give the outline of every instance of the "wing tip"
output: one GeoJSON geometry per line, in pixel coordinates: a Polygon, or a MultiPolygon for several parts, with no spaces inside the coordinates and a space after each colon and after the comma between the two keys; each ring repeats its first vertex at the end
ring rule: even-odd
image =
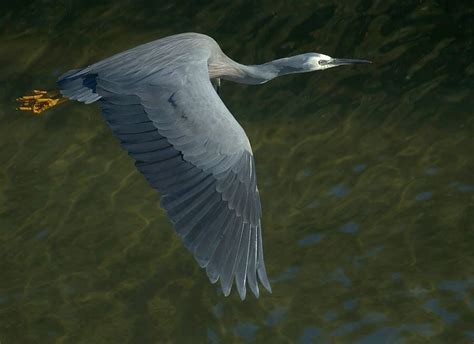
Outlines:
{"type": "Polygon", "coordinates": [[[221,278],[221,288],[223,293],[225,297],[228,297],[230,295],[232,288],[233,283],[224,283],[224,282],[221,278]]]}
{"type": "MultiPolygon", "coordinates": [[[[206,270],[209,281],[213,284],[215,284],[220,280],[221,280],[220,289],[225,297],[227,297],[231,294],[232,288],[235,282],[235,284],[240,298],[243,302],[247,296],[247,284],[257,300],[260,296],[260,289],[257,280],[253,283],[247,278],[244,284],[240,285],[237,281],[228,283],[225,283],[220,277],[220,275],[208,270],[206,270]]],[[[260,269],[257,271],[259,283],[272,295],[273,292],[271,285],[265,272],[262,273],[260,269]]]]}
{"type": "Polygon", "coordinates": [[[209,280],[212,284],[216,284],[220,279],[220,289],[225,297],[228,297],[231,293],[234,283],[235,283],[240,299],[243,301],[247,298],[247,284],[257,300],[261,294],[259,286],[259,282],[271,295],[273,292],[271,285],[265,271],[260,268],[256,271],[258,277],[258,281],[256,280],[252,282],[248,277],[248,275],[243,285],[233,281],[225,283],[220,277],[220,274],[215,271],[212,271],[203,267],[206,271],[209,280]]]}
{"type": "Polygon", "coordinates": [[[267,275],[266,272],[264,264],[258,265],[257,272],[260,282],[269,293],[272,293],[272,289],[267,275]]]}
{"type": "Polygon", "coordinates": [[[239,296],[242,302],[243,301],[246,299],[246,289],[245,284],[242,289],[238,289],[239,296]]]}

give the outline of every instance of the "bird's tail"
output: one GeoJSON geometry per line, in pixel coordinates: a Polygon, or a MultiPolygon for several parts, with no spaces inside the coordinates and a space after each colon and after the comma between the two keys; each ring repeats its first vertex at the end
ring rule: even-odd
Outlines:
{"type": "Polygon", "coordinates": [[[79,101],[88,104],[96,101],[101,98],[96,92],[96,80],[97,74],[91,73],[87,67],[83,69],[77,69],[71,70],[61,76],[57,81],[61,94],[69,99],[79,101]]]}

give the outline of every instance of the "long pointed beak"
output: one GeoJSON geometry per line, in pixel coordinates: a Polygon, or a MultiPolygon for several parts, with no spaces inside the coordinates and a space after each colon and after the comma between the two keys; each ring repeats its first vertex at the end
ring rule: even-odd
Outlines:
{"type": "Polygon", "coordinates": [[[342,65],[357,64],[371,64],[372,62],[367,60],[353,59],[345,59],[335,58],[331,60],[328,63],[334,66],[342,65]]]}

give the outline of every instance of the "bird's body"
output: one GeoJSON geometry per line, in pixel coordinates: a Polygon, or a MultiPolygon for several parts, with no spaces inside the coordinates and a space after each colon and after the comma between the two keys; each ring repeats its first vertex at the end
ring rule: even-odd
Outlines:
{"type": "Polygon", "coordinates": [[[83,69],[68,73],[58,81],[61,92],[66,97],[87,103],[99,101],[104,118],[124,147],[136,161],[136,166],[161,194],[161,203],[171,219],[176,230],[201,266],[205,268],[212,283],[220,279],[224,294],[228,295],[235,278],[240,295],[244,299],[246,279],[254,294],[259,295],[257,276],[266,288],[270,289],[263,259],[260,218],[260,201],[256,184],[254,160],[250,144],[242,128],[226,108],[210,83],[208,65],[215,65],[214,77],[219,77],[220,47],[208,36],[197,34],[183,34],[155,41],[118,54],[83,69]]]}
{"type": "Polygon", "coordinates": [[[324,69],[342,64],[368,62],[360,60],[338,60],[322,54],[310,53],[277,60],[262,65],[250,66],[241,65],[227,57],[213,39],[203,34],[186,33],[163,38],[125,51],[84,68],[70,71],[59,78],[58,85],[62,96],[86,103],[98,101],[104,118],[123,146],[136,161],[136,167],[161,194],[161,205],[167,212],[176,230],[201,267],[205,268],[212,283],[220,279],[223,292],[227,297],[234,281],[242,300],[246,295],[246,284],[259,297],[258,279],[267,290],[271,290],[264,263],[261,226],[261,209],[252,150],[245,132],[225,106],[210,81],[223,79],[249,84],[260,84],[280,75],[324,69]]]}

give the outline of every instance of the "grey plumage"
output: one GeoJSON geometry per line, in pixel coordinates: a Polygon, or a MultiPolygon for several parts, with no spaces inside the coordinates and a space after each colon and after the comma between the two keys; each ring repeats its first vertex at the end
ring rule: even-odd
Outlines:
{"type": "Polygon", "coordinates": [[[220,279],[224,295],[229,295],[234,280],[241,299],[246,298],[246,284],[259,297],[257,278],[267,290],[271,290],[264,263],[261,224],[261,208],[252,150],[245,132],[228,110],[216,92],[221,79],[250,84],[263,83],[279,75],[329,68],[316,68],[320,59],[331,59],[326,55],[311,53],[278,60],[257,66],[243,66],[227,57],[212,38],[201,34],[187,33],[168,37],[136,47],[81,69],[72,70],[59,78],[58,83],[61,93],[66,97],[86,103],[98,102],[105,120],[122,145],[136,161],[136,167],[161,194],[161,205],[167,212],[176,230],[201,267],[206,268],[209,279],[214,283],[220,279]]]}

